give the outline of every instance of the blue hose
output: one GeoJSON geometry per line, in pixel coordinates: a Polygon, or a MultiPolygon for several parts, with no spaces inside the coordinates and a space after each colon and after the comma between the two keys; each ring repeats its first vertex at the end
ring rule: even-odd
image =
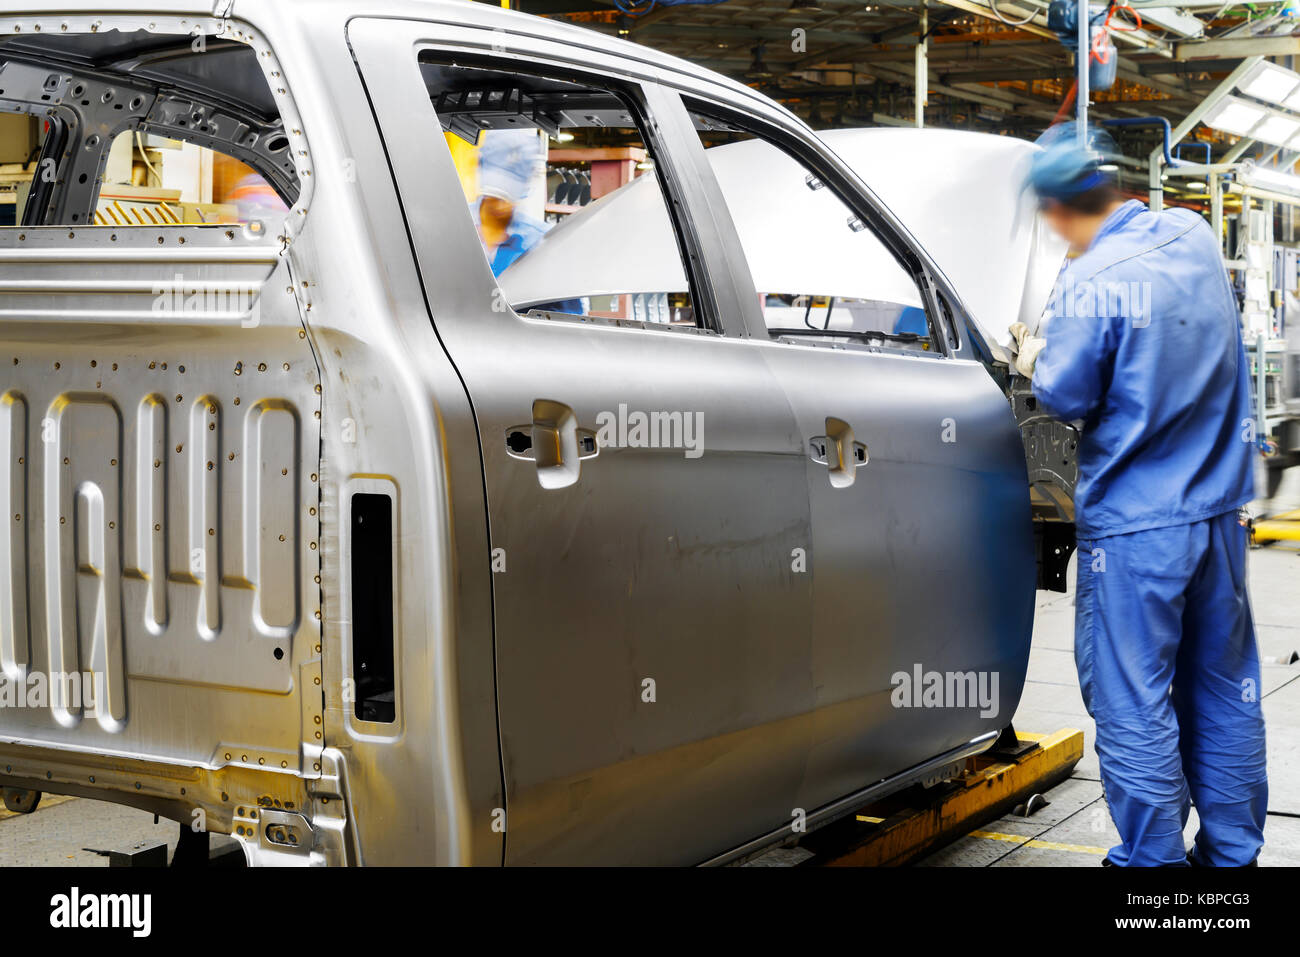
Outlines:
{"type": "MultiPolygon", "coordinates": [[[[1148,117],[1136,117],[1109,119],[1102,121],[1102,125],[1109,126],[1135,126],[1160,125],[1163,129],[1163,152],[1166,164],[1171,167],[1185,165],[1183,161],[1174,157],[1171,153],[1171,126],[1166,118],[1155,116],[1148,117]]],[[[1209,144],[1195,144],[1199,145],[1205,145],[1208,154],[1209,144]]]]}

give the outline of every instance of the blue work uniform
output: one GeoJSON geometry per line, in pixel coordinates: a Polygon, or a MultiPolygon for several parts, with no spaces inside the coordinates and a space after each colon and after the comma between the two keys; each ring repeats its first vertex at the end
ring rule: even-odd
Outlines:
{"type": "Polygon", "coordinates": [[[1121,867],[1185,864],[1182,834],[1192,802],[1201,821],[1194,848],[1194,863],[1216,866],[1250,865],[1262,846],[1267,794],[1259,661],[1246,585],[1246,531],[1237,520],[1238,509],[1252,499],[1254,431],[1248,370],[1235,302],[1214,234],[1200,216],[1180,208],[1154,214],[1137,201],[1128,201],[1108,216],[1088,250],[1062,272],[1032,383],[1036,398],[1050,413],[1065,421],[1082,420],[1075,499],[1078,558],[1075,653],[1084,702],[1097,723],[1096,743],[1105,795],[1122,841],[1107,856],[1121,867]]]}

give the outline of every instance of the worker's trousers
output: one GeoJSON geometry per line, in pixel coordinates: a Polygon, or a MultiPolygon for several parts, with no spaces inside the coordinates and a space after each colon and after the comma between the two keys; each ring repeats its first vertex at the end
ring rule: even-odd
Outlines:
{"type": "Polygon", "coordinates": [[[1260,696],[1260,665],[1244,575],[1247,535],[1234,510],[1206,521],[1079,542],[1075,653],[1083,700],[1096,722],[1096,747],[1106,799],[1122,843],[1108,851],[1111,863],[1121,866],[1174,866],[1187,864],[1183,836],[1191,802],[1196,807],[1200,825],[1194,848],[1194,863],[1209,866],[1244,866],[1253,862],[1262,846],[1267,800],[1264,727],[1260,696]]]}

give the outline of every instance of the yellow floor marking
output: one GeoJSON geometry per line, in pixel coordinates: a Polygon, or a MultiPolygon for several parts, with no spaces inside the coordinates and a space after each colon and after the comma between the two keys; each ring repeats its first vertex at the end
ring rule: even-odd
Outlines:
{"type": "Polygon", "coordinates": [[[1035,839],[1029,839],[1022,835],[1018,835],[976,830],[969,832],[971,836],[1020,844],[1021,846],[1088,854],[1096,856],[1105,856],[1108,852],[1108,848],[1054,842],[1035,839]]]}

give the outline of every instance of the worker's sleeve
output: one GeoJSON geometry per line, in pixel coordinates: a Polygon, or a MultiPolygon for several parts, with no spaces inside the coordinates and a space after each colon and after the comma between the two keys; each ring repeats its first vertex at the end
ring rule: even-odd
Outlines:
{"type": "Polygon", "coordinates": [[[1102,401],[1114,362],[1117,341],[1115,326],[1124,319],[1117,317],[1108,318],[1094,314],[1105,310],[1080,309],[1053,316],[1047,326],[1045,347],[1038,356],[1032,381],[1034,395],[1050,414],[1065,422],[1086,418],[1102,401]]]}

